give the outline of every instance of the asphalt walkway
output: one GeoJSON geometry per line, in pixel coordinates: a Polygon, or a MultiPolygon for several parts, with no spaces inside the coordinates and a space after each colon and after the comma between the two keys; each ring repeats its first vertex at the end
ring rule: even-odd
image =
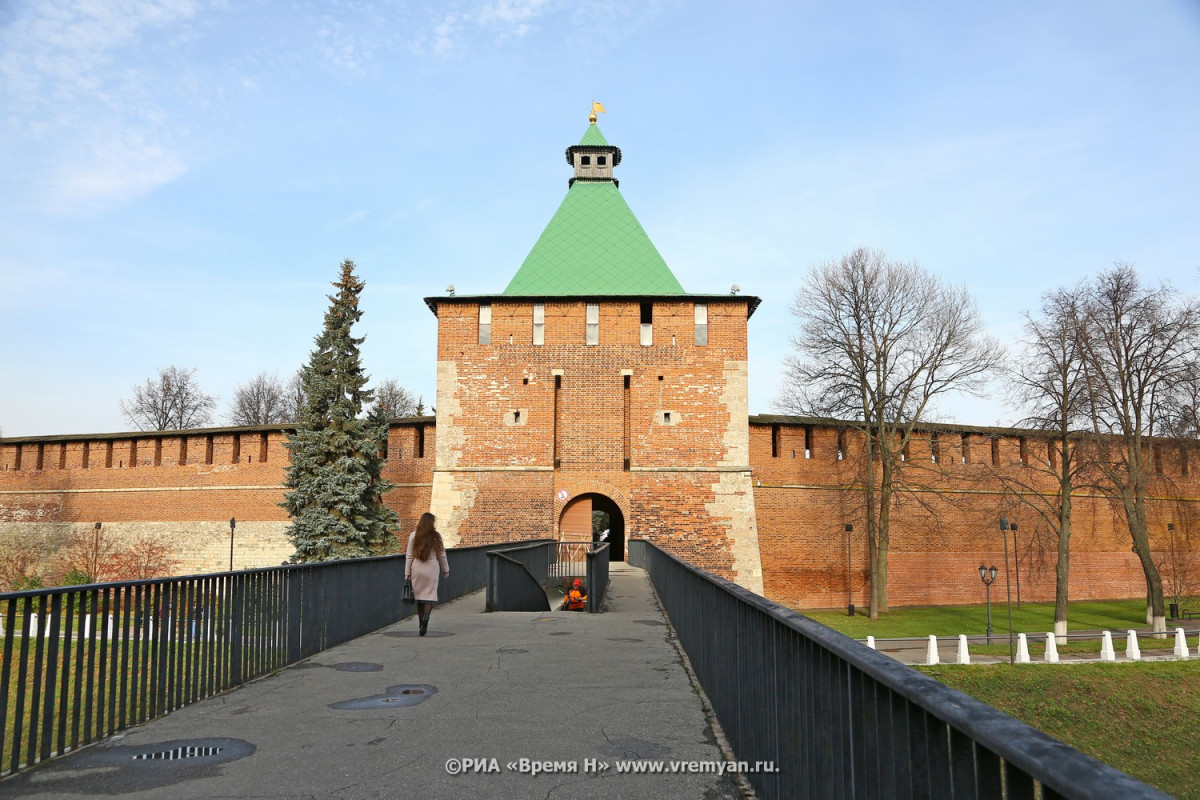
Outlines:
{"type": "Polygon", "coordinates": [[[0,797],[261,798],[734,798],[740,796],[734,778],[711,771],[724,767],[724,759],[643,571],[614,562],[608,613],[485,613],[482,591],[435,609],[427,638],[419,638],[415,618],[330,650],[276,674],[201,702],[0,783],[0,797]],[[665,770],[658,774],[621,772],[637,768],[665,770]]]}

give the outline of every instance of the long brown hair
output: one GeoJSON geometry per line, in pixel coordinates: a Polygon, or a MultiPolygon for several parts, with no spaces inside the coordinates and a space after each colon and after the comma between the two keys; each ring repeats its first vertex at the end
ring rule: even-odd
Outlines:
{"type": "Polygon", "coordinates": [[[420,518],[416,528],[413,543],[413,556],[415,560],[426,560],[439,552],[445,551],[441,535],[434,527],[435,517],[432,513],[426,512],[420,518]]]}

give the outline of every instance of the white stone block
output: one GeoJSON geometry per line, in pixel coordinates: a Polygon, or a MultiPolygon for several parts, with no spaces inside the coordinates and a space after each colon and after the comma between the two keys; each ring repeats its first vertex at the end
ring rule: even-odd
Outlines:
{"type": "Polygon", "coordinates": [[[958,638],[958,649],[956,662],[961,665],[967,665],[971,664],[967,639],[966,635],[960,634],[958,638]]]}
{"type": "Polygon", "coordinates": [[[1106,661],[1111,662],[1115,661],[1115,652],[1112,639],[1111,632],[1105,629],[1102,635],[1102,640],[1101,661],[1106,661]]]}
{"type": "Polygon", "coordinates": [[[1182,627],[1176,628],[1174,654],[1178,657],[1184,659],[1189,658],[1189,649],[1187,645],[1184,631],[1182,627]]]}
{"type": "Polygon", "coordinates": [[[1140,660],[1141,656],[1136,631],[1130,628],[1127,633],[1126,657],[1131,660],[1140,660]]]}
{"type": "Polygon", "coordinates": [[[940,664],[937,639],[936,635],[929,635],[928,640],[926,660],[926,665],[936,665],[940,664]]]}
{"type": "Polygon", "coordinates": [[[1047,632],[1046,637],[1045,661],[1048,663],[1059,663],[1059,656],[1057,648],[1056,635],[1052,632],[1047,632]]]}
{"type": "Polygon", "coordinates": [[[1026,633],[1018,633],[1018,644],[1016,656],[1016,663],[1021,663],[1025,664],[1030,663],[1030,658],[1026,633]]]}
{"type": "Polygon", "coordinates": [[[868,647],[872,649],[876,649],[875,639],[873,635],[868,635],[866,643],[868,647]]]}

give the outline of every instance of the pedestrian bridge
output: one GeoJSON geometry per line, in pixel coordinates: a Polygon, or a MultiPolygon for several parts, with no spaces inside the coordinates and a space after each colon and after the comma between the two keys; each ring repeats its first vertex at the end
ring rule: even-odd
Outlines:
{"type": "MultiPolygon", "coordinates": [[[[428,637],[418,637],[415,618],[401,619],[402,556],[169,580],[1,595],[7,623],[0,679],[4,797],[49,798],[95,795],[159,798],[264,797],[601,798],[846,797],[1165,797],[1161,793],[841,635],[679,560],[644,541],[632,541],[629,564],[611,563],[604,613],[487,611],[488,554],[514,545],[451,550],[451,579],[442,588],[456,599],[434,609],[428,637]],[[35,607],[44,621],[36,635],[31,626],[35,607]],[[115,624],[92,624],[115,612],[115,624]]],[[[503,558],[501,571],[529,556],[532,549],[503,558]]]]}

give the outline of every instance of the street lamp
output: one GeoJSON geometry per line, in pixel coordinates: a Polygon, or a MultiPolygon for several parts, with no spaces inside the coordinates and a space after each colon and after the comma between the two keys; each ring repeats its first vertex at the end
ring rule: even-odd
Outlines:
{"type": "Polygon", "coordinates": [[[233,572],[234,546],[234,541],[236,522],[236,518],[232,517],[229,522],[231,536],[230,543],[230,554],[229,571],[233,572]]]}
{"type": "Polygon", "coordinates": [[[1172,568],[1171,583],[1171,594],[1174,601],[1170,605],[1170,615],[1172,619],[1179,619],[1179,606],[1180,584],[1178,576],[1174,543],[1174,531],[1175,527],[1173,522],[1167,522],[1167,528],[1169,535],[1170,551],[1172,568]]]}
{"type": "Polygon", "coordinates": [[[981,563],[978,569],[980,577],[986,588],[987,618],[987,644],[991,646],[993,632],[990,602],[990,586],[995,579],[998,571],[995,566],[988,567],[981,563]]]}
{"type": "Polygon", "coordinates": [[[1009,623],[1010,657],[1010,664],[1015,664],[1015,651],[1013,635],[1012,610],[1012,598],[1009,568],[1007,534],[1010,528],[1009,522],[1006,518],[1002,518],[998,521],[1004,543],[1005,565],[1007,599],[1009,623]]]}
{"type": "Polygon", "coordinates": [[[852,581],[851,558],[851,534],[853,531],[853,523],[846,523],[844,528],[846,533],[847,549],[847,582],[848,604],[848,616],[854,616],[855,612],[855,607],[852,601],[852,581]]]}
{"type": "Polygon", "coordinates": [[[1017,609],[1021,610],[1021,594],[1019,572],[1019,553],[1016,534],[1018,529],[1018,522],[1012,521],[1010,525],[1013,537],[1013,567],[1016,586],[1017,602],[1017,609]]]}

